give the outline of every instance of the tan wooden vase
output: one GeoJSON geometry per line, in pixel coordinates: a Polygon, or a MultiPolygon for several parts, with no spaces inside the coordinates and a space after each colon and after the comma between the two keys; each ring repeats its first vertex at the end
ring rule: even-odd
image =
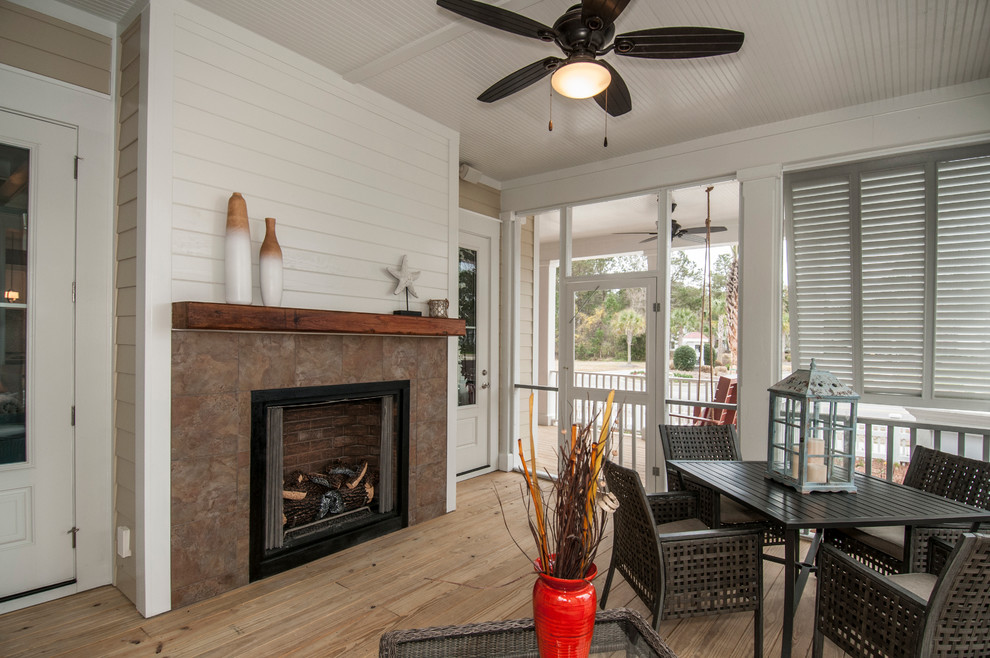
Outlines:
{"type": "Polygon", "coordinates": [[[228,202],[225,242],[225,282],[226,302],[233,304],[250,304],[252,299],[251,270],[251,247],[249,223],[245,200],[240,193],[234,192],[228,202]]]}
{"type": "Polygon", "coordinates": [[[281,305],[281,301],[283,289],[283,267],[282,252],[276,236],[275,227],[275,218],[265,218],[266,226],[266,234],[260,250],[259,260],[260,282],[262,301],[265,306],[277,307],[281,305]]]}

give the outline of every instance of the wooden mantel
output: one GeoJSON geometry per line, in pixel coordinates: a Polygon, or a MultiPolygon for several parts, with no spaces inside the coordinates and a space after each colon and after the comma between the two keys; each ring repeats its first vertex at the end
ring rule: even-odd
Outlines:
{"type": "Polygon", "coordinates": [[[186,301],[172,303],[172,329],[271,332],[306,332],[348,334],[365,334],[415,336],[463,336],[466,330],[464,319],[437,318],[308,309],[255,306],[186,301]]]}

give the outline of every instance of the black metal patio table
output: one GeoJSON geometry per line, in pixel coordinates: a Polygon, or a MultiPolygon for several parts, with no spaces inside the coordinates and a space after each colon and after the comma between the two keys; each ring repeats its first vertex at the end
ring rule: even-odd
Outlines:
{"type": "Polygon", "coordinates": [[[684,476],[766,516],[783,527],[785,538],[785,589],[781,657],[787,658],[791,656],[794,614],[817,551],[821,529],[830,528],[899,525],[908,526],[958,522],[976,524],[990,522],[990,511],[973,507],[902,485],[859,473],[855,474],[856,492],[817,492],[804,494],[766,477],[766,462],[712,461],[671,460],[666,463],[684,476]],[[817,530],[816,535],[804,563],[798,561],[799,535],[802,530],[817,530]]]}

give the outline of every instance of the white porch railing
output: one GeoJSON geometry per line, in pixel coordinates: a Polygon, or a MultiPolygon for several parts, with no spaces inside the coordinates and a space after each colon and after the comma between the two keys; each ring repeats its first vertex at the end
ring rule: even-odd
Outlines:
{"type": "Polygon", "coordinates": [[[866,464],[871,464],[872,475],[893,481],[902,482],[914,447],[919,445],[984,461],[990,461],[990,428],[946,426],[902,420],[859,417],[858,422],[858,453],[862,460],[857,460],[857,470],[867,473],[866,464]]]}
{"type": "MultiPolygon", "coordinates": [[[[870,470],[874,476],[893,481],[902,481],[914,446],[919,445],[990,462],[990,428],[939,425],[904,420],[864,417],[858,420],[858,471],[867,472],[866,464],[871,464],[870,470]]],[[[618,422],[621,439],[613,448],[620,463],[634,468],[644,474],[645,448],[643,441],[646,419],[645,406],[625,404],[618,422]]],[[[736,406],[711,402],[710,386],[703,380],[700,393],[695,379],[669,377],[668,384],[667,410],[672,415],[671,422],[690,422],[674,415],[693,415],[693,407],[732,408],[736,406]]],[[[640,392],[645,391],[645,376],[602,373],[576,372],[575,386],[582,388],[640,392]]],[[[573,422],[583,423],[600,413],[601,403],[576,399],[573,403],[573,422]]],[[[548,395],[548,411],[552,423],[556,424],[557,394],[551,391],[548,395]]],[[[549,386],[558,387],[558,372],[551,370],[549,386]]]]}

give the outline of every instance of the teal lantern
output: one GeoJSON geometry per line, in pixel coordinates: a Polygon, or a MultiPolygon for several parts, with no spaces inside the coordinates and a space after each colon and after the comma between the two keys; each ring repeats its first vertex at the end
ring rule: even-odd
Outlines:
{"type": "Polygon", "coordinates": [[[813,359],[809,369],[796,371],[770,388],[767,473],[768,477],[790,486],[803,493],[818,491],[839,491],[856,492],[854,478],[856,450],[858,394],[827,371],[817,369],[813,359]]]}

